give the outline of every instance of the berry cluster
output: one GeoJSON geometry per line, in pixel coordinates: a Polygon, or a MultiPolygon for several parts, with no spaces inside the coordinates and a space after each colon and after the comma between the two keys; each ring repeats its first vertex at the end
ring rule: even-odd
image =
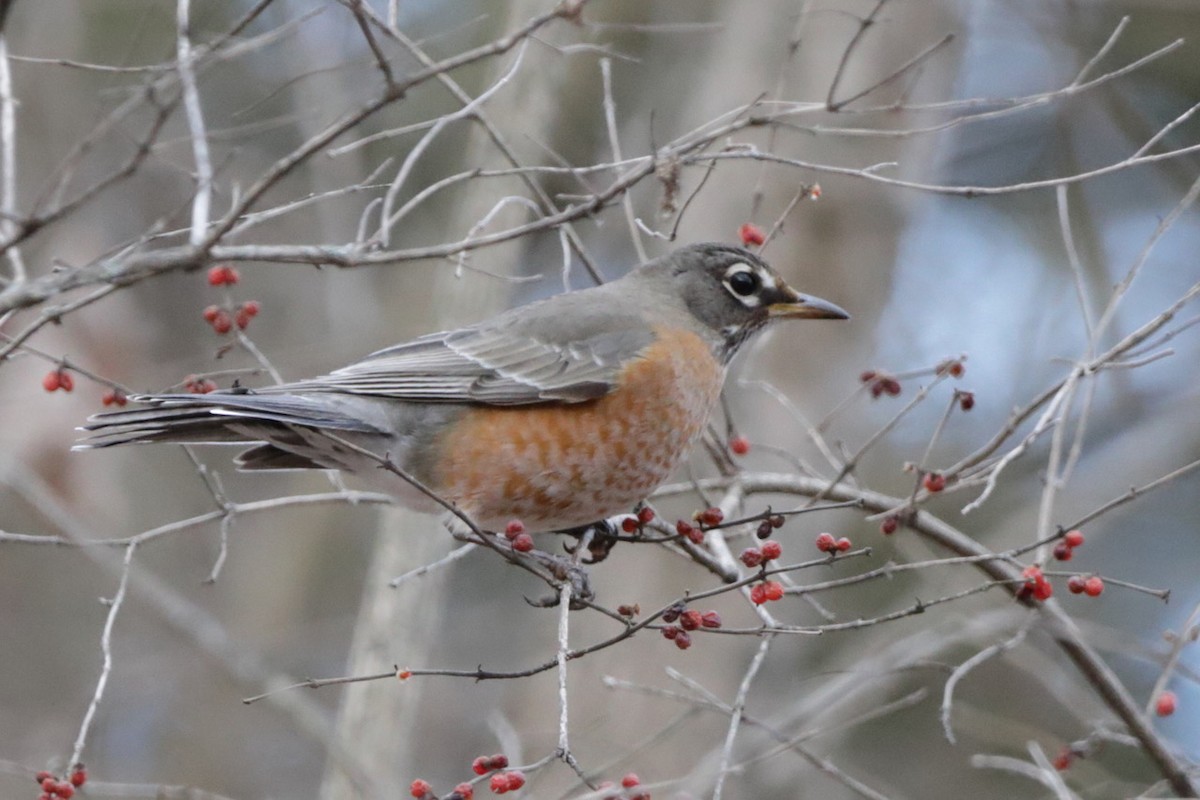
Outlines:
{"type": "Polygon", "coordinates": [[[218,388],[216,383],[211,379],[189,374],[184,380],[183,385],[184,390],[189,393],[200,394],[206,394],[214,391],[218,388]]]}
{"type": "Polygon", "coordinates": [[[59,778],[47,771],[39,771],[34,778],[41,790],[38,800],[53,800],[57,798],[61,800],[67,800],[74,796],[75,790],[85,784],[87,780],[86,768],[81,764],[76,764],[72,769],[65,780],[59,778]]]}
{"type": "Polygon", "coordinates": [[[236,269],[228,265],[220,265],[210,268],[207,274],[207,279],[210,286],[218,287],[227,285],[230,286],[237,284],[240,280],[240,276],[236,269]]]}
{"type": "MultiPolygon", "coordinates": [[[[203,318],[218,335],[228,334],[235,326],[240,330],[244,330],[250,322],[261,310],[261,304],[254,300],[249,300],[234,306],[230,304],[207,306],[203,312],[203,318]]],[[[209,269],[207,276],[208,284],[213,287],[232,286],[239,282],[240,277],[236,269],[228,265],[218,265],[209,269]]]]}
{"type": "Polygon", "coordinates": [[[829,553],[832,557],[840,552],[845,552],[851,549],[853,543],[847,537],[841,537],[836,539],[831,533],[820,533],[815,540],[815,544],[818,550],[829,553]]]}
{"type": "Polygon", "coordinates": [[[1024,569],[1022,573],[1024,581],[1017,593],[1017,598],[1024,599],[1032,597],[1037,600],[1042,601],[1050,598],[1053,593],[1053,587],[1046,578],[1040,566],[1030,565],[1024,569]]]}
{"type": "Polygon", "coordinates": [[[248,300],[231,309],[215,305],[207,306],[203,312],[203,317],[218,335],[223,335],[230,332],[235,325],[240,330],[244,330],[250,322],[261,310],[261,304],[254,300],[248,300]]]}
{"type": "Polygon", "coordinates": [[[513,770],[505,772],[498,772],[492,775],[489,782],[489,787],[495,794],[502,794],[522,788],[527,780],[524,773],[519,770],[513,770]]]}
{"type": "MultiPolygon", "coordinates": [[[[418,800],[438,800],[437,796],[433,793],[431,785],[423,779],[415,779],[410,786],[410,795],[418,800]]],[[[473,800],[474,788],[470,782],[464,782],[455,786],[451,793],[440,800],[473,800]]]]}
{"type": "Polygon", "coordinates": [[[642,531],[643,527],[655,518],[655,512],[647,506],[643,506],[637,510],[636,514],[624,518],[621,523],[622,531],[630,534],[642,531]]]}
{"type": "MultiPolygon", "coordinates": [[[[611,792],[603,795],[603,800],[651,800],[650,793],[640,788],[641,782],[638,776],[634,773],[628,773],[620,780],[620,786],[624,791],[619,793],[611,792]]],[[[611,781],[605,781],[598,786],[599,790],[611,790],[616,788],[611,781]]]]}
{"type": "Polygon", "coordinates": [[[782,551],[781,546],[776,540],[766,540],[760,546],[747,548],[740,554],[739,558],[746,567],[753,569],[767,561],[778,559],[782,551]]]}
{"type": "MultiPolygon", "coordinates": [[[[489,780],[489,788],[497,795],[520,789],[526,782],[526,776],[519,770],[508,770],[509,760],[503,753],[489,756],[479,756],[473,760],[472,769],[478,777],[493,773],[489,780]]],[[[462,782],[456,785],[450,793],[441,799],[433,791],[430,783],[422,779],[416,779],[410,784],[409,791],[410,795],[418,800],[474,800],[474,786],[469,782],[462,782]]]]}
{"type": "Polygon", "coordinates": [[[42,385],[46,392],[53,392],[61,389],[63,392],[71,392],[74,387],[74,381],[72,376],[68,370],[64,367],[60,367],[47,373],[42,380],[42,385]]]}
{"type": "Polygon", "coordinates": [[[875,370],[868,370],[860,373],[860,382],[869,385],[869,390],[873,399],[885,394],[889,396],[898,396],[901,392],[901,384],[895,377],[889,374],[875,370]]]}
{"type": "Polygon", "coordinates": [[[128,401],[127,397],[124,392],[119,389],[113,388],[105,392],[102,396],[101,401],[104,406],[114,406],[122,407],[126,405],[128,401]]]}
{"type": "Polygon", "coordinates": [[[1069,578],[1067,582],[1067,587],[1070,592],[1074,594],[1085,594],[1091,597],[1098,597],[1104,590],[1104,583],[1102,577],[1095,575],[1088,576],[1078,575],[1074,575],[1069,578]]]}
{"type": "Polygon", "coordinates": [[[704,530],[720,525],[724,519],[724,513],[718,508],[712,507],[694,513],[692,523],[681,519],[676,522],[676,531],[679,536],[688,540],[697,545],[704,544],[704,530]]]}
{"type": "Polygon", "coordinates": [[[513,519],[508,522],[505,529],[505,536],[511,544],[513,550],[524,553],[532,550],[534,546],[532,536],[526,532],[524,523],[518,519],[513,519]]]}
{"type": "Polygon", "coordinates": [[[1069,561],[1073,556],[1073,552],[1075,548],[1081,546],[1085,540],[1084,534],[1078,530],[1072,530],[1063,534],[1062,541],[1056,544],[1053,550],[1054,558],[1060,561],[1069,561]]]}
{"type": "Polygon", "coordinates": [[[721,627],[722,621],[718,613],[714,610],[703,612],[688,608],[683,604],[677,604],[663,613],[662,618],[668,625],[662,628],[662,633],[665,638],[674,642],[677,647],[682,650],[688,649],[692,643],[690,632],[701,628],[716,629],[721,627]]]}
{"type": "Polygon", "coordinates": [[[762,605],[768,602],[778,601],[784,597],[784,587],[780,582],[768,580],[754,585],[750,590],[750,600],[756,605],[762,605]]]}

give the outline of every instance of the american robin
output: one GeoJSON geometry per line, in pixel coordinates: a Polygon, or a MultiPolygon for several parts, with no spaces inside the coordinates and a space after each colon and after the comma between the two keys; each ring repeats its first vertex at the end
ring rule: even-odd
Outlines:
{"type": "Polygon", "coordinates": [[[133,397],[151,407],[96,415],[83,428],[96,433],[78,446],[83,449],[130,443],[256,443],[235,459],[241,470],[335,469],[371,478],[406,505],[419,510],[441,511],[431,499],[379,465],[385,457],[487,529],[499,530],[514,517],[535,531],[567,530],[631,510],[671,474],[702,431],[719,397],[730,359],[749,337],[776,318],[848,318],[837,305],[795,292],[763,259],[740,247],[707,242],[685,247],[652,261],[607,284],[538,301],[465,328],[427,335],[380,351],[323,377],[275,386],[194,394],[160,394],[133,397]],[[379,455],[375,460],[344,445],[348,442],[379,455]]]}

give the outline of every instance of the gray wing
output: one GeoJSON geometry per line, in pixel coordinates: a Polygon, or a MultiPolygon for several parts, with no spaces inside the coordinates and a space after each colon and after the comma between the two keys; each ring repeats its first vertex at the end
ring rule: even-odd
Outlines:
{"type": "Polygon", "coordinates": [[[593,309],[564,309],[558,304],[552,317],[537,313],[541,308],[527,306],[520,317],[507,314],[481,326],[433,334],[374,353],[363,360],[317,379],[256,391],[292,393],[310,391],[335,392],[429,402],[478,403],[492,405],[518,405],[551,401],[578,402],[602,396],[610,392],[625,362],[649,345],[656,337],[639,318],[620,319],[593,309]]]}

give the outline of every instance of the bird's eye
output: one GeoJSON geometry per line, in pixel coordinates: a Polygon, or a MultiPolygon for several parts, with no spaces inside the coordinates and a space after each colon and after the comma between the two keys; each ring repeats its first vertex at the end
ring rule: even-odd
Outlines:
{"type": "Polygon", "coordinates": [[[732,292],[742,297],[747,297],[756,293],[761,287],[761,280],[757,273],[748,269],[743,269],[731,273],[726,280],[728,286],[732,292]]]}

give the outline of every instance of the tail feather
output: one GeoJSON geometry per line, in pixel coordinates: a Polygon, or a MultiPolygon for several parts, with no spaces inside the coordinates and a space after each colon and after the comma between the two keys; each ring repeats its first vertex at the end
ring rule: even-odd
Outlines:
{"type": "Polygon", "coordinates": [[[131,443],[169,442],[182,443],[230,443],[262,441],[246,433],[246,423],[258,423],[286,428],[292,426],[349,432],[382,433],[378,428],[338,408],[326,398],[308,395],[259,395],[252,393],[214,393],[204,395],[182,394],[133,396],[133,401],[147,403],[152,407],[103,413],[91,416],[81,429],[93,434],[78,443],[74,449],[91,449],[131,443]]]}

